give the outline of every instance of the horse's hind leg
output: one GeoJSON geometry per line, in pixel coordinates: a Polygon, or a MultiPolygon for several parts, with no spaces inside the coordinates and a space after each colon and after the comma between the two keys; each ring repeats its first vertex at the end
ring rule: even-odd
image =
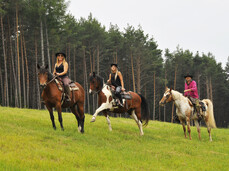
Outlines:
{"type": "Polygon", "coordinates": [[[62,130],[64,131],[63,123],[61,122],[63,122],[62,117],[62,111],[61,104],[57,104],[56,107],[56,109],[58,113],[58,119],[62,130]]]}
{"type": "Polygon", "coordinates": [[[192,140],[191,135],[190,121],[189,117],[186,121],[189,135],[189,139],[192,140]]]}
{"type": "Polygon", "coordinates": [[[76,118],[78,122],[78,131],[82,133],[84,133],[84,123],[85,119],[84,110],[83,104],[79,103],[78,102],[77,107],[75,106],[74,105],[71,109],[76,118]]]}
{"type": "Polygon", "coordinates": [[[52,121],[53,129],[56,130],[56,127],[54,119],[53,110],[51,106],[50,108],[47,104],[46,106],[49,112],[51,121],[52,121]]]}
{"type": "Polygon", "coordinates": [[[209,140],[212,141],[211,130],[211,128],[206,118],[205,121],[209,135],[209,140]]]}
{"type": "Polygon", "coordinates": [[[198,135],[200,140],[201,140],[201,133],[200,126],[198,120],[196,120],[194,121],[197,128],[198,135]]]}
{"type": "MultiPolygon", "coordinates": [[[[135,110],[132,110],[131,113],[131,115],[136,122],[139,128],[141,137],[143,134],[144,136],[143,128],[142,127],[142,123],[140,119],[139,120],[139,116],[138,118],[136,114],[135,115],[135,110]]],[[[137,113],[137,112],[136,111],[136,113],[137,113]]]]}

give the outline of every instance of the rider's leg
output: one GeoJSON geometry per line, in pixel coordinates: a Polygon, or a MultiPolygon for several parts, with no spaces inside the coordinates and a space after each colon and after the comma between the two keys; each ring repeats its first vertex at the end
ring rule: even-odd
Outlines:
{"type": "Polygon", "coordinates": [[[70,99],[71,95],[70,97],[71,91],[70,92],[69,82],[70,82],[68,77],[64,77],[62,80],[64,84],[64,88],[66,95],[67,99],[65,100],[70,101],[71,101],[71,97],[70,99]]]}
{"type": "Polygon", "coordinates": [[[122,106],[123,106],[123,102],[121,96],[120,92],[121,94],[121,87],[120,86],[116,88],[116,92],[115,93],[118,98],[119,98],[121,105],[122,106]]]}

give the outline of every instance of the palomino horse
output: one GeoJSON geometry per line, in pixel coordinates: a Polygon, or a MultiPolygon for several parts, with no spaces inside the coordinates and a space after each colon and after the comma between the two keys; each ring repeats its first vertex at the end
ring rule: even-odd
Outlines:
{"type": "MultiPolygon", "coordinates": [[[[177,91],[170,89],[166,88],[164,95],[159,103],[162,107],[165,104],[169,102],[174,101],[176,108],[176,113],[183,127],[185,138],[187,137],[186,132],[185,123],[186,121],[187,125],[190,140],[192,139],[191,137],[190,120],[194,120],[195,124],[196,125],[199,137],[201,140],[200,127],[198,120],[197,113],[193,114],[194,112],[194,108],[191,102],[188,98],[183,96],[183,94],[182,94],[177,91]]],[[[206,124],[209,135],[210,141],[212,141],[211,132],[211,128],[216,128],[216,127],[213,110],[213,106],[212,102],[208,99],[203,99],[202,101],[204,104],[205,105],[206,111],[203,112],[201,108],[200,112],[206,124]]]]}
{"type": "Polygon", "coordinates": [[[84,100],[85,95],[83,87],[78,83],[76,81],[75,84],[78,88],[78,90],[73,91],[71,94],[71,100],[72,101],[68,102],[63,101],[63,97],[64,95],[62,91],[60,90],[59,86],[55,80],[56,78],[47,70],[48,66],[45,66],[47,67],[37,65],[38,71],[38,75],[40,86],[44,87],[43,88],[43,91],[41,97],[43,98],[45,105],[50,113],[50,117],[52,122],[53,128],[56,129],[55,120],[54,122],[53,108],[55,107],[58,113],[58,117],[62,130],[64,130],[64,128],[62,122],[62,107],[65,108],[70,108],[72,112],[75,116],[78,122],[78,131],[82,133],[84,133],[84,122],[85,118],[84,111],[84,100]]]}
{"type": "Polygon", "coordinates": [[[133,92],[129,92],[133,99],[129,100],[125,100],[124,105],[124,107],[113,107],[114,99],[112,98],[112,94],[109,86],[105,84],[104,83],[103,78],[93,73],[94,74],[90,74],[90,88],[89,93],[92,94],[98,93],[98,103],[99,107],[95,112],[92,118],[91,122],[95,122],[96,117],[101,111],[105,115],[110,131],[112,130],[111,125],[111,123],[108,115],[108,111],[110,111],[116,113],[121,113],[128,112],[133,118],[136,122],[138,126],[140,131],[140,135],[143,135],[142,122],[143,119],[145,127],[148,123],[149,119],[149,112],[145,98],[141,95],[133,92]]]}

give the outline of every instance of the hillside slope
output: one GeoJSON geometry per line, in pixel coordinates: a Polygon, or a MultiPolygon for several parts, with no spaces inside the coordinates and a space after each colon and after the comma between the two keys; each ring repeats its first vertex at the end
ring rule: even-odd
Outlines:
{"type": "Polygon", "coordinates": [[[50,117],[47,110],[37,110],[0,107],[0,170],[228,170],[229,166],[229,129],[212,129],[213,142],[209,142],[208,135],[206,128],[201,128],[202,138],[199,142],[196,128],[192,127],[192,140],[185,139],[181,125],[154,121],[150,121],[148,126],[144,130],[145,135],[140,138],[138,127],[133,119],[111,118],[111,122],[113,131],[109,132],[105,117],[99,115],[95,123],[90,123],[91,115],[86,115],[85,126],[85,134],[78,133],[76,122],[74,115],[70,113],[63,113],[63,122],[65,131],[61,131],[58,120],[57,114],[55,112],[55,119],[57,127],[56,132],[52,129],[50,117]]]}

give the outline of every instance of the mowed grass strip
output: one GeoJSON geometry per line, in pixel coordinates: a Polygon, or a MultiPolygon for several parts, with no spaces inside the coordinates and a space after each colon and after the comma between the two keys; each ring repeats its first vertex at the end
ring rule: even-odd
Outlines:
{"type": "Polygon", "coordinates": [[[0,107],[0,170],[228,170],[229,166],[229,129],[212,129],[213,142],[209,142],[207,128],[201,127],[202,141],[198,141],[198,135],[195,127],[192,127],[192,141],[184,138],[182,126],[179,124],[173,124],[155,121],[150,121],[148,126],[144,128],[145,135],[141,137],[137,125],[133,119],[114,118],[110,117],[113,130],[111,133],[108,128],[105,116],[98,116],[95,123],[90,123],[91,115],[86,115],[85,126],[85,134],[78,133],[77,123],[73,114],[69,113],[63,113],[63,124],[66,131],[61,131],[56,112],[55,113],[55,120],[57,127],[56,131],[52,129],[51,121],[47,110],[20,109],[16,108],[0,107]]]}

